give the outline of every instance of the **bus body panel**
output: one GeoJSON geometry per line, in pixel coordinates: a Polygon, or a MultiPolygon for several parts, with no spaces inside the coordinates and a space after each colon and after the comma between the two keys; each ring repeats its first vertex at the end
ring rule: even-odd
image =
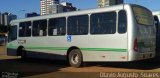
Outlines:
{"type": "Polygon", "coordinates": [[[7,55],[13,56],[17,56],[18,55],[17,50],[18,47],[16,46],[18,46],[17,41],[12,41],[12,42],[7,44],[7,55]]]}
{"type": "Polygon", "coordinates": [[[92,37],[90,34],[89,39],[89,48],[91,48],[92,53],[86,53],[86,55],[83,55],[87,57],[83,57],[87,60],[85,61],[94,61],[92,60],[101,61],[99,60],[108,61],[127,61],[128,56],[127,55],[128,50],[127,47],[127,33],[125,34],[119,35],[121,34],[116,33],[114,34],[102,35],[96,36],[92,35],[92,37]],[[91,58],[88,58],[89,57],[91,58]]]}

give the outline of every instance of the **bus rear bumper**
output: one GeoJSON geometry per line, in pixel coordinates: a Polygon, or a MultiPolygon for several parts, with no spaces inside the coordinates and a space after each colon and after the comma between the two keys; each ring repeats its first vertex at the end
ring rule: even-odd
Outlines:
{"type": "Polygon", "coordinates": [[[136,61],[150,59],[155,58],[155,53],[153,52],[149,52],[145,53],[134,53],[133,56],[130,57],[128,61],[136,61]]]}
{"type": "Polygon", "coordinates": [[[155,53],[151,52],[153,53],[143,53],[139,55],[139,60],[150,59],[155,57],[155,53]]]}
{"type": "Polygon", "coordinates": [[[17,56],[17,50],[15,49],[7,48],[7,55],[10,56],[17,56]]]}

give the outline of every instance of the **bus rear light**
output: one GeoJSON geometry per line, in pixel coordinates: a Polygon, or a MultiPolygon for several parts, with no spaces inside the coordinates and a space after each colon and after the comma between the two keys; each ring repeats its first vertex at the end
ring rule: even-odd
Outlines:
{"type": "Polygon", "coordinates": [[[134,51],[138,52],[138,48],[137,37],[134,41],[134,49],[133,47],[134,51]]]}

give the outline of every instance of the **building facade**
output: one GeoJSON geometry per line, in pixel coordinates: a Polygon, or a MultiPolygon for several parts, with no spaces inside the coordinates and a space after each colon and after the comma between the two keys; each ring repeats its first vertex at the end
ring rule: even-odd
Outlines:
{"type": "Polygon", "coordinates": [[[2,20],[2,13],[0,13],[0,24],[1,26],[3,21],[2,20]]]}
{"type": "Polygon", "coordinates": [[[15,19],[17,19],[17,16],[13,14],[5,12],[6,13],[0,13],[0,33],[7,33],[8,29],[8,26],[10,26],[10,22],[15,19]]]}
{"type": "Polygon", "coordinates": [[[8,26],[10,24],[10,20],[11,21],[18,18],[17,17],[17,16],[13,14],[5,12],[6,13],[0,13],[0,25],[3,26],[8,26]]]}
{"type": "Polygon", "coordinates": [[[59,13],[72,11],[76,11],[77,8],[72,6],[72,3],[65,2],[59,3],[59,0],[40,0],[41,6],[41,15],[45,15],[59,13]]]}
{"type": "Polygon", "coordinates": [[[122,0],[97,0],[98,2],[98,7],[100,8],[110,6],[119,4],[123,4],[125,2],[122,0]]]}
{"type": "Polygon", "coordinates": [[[41,11],[40,9],[41,14],[40,12],[41,15],[45,15],[50,14],[51,10],[51,6],[52,7],[57,4],[59,4],[59,0],[40,0],[40,4],[41,8],[40,6],[41,11]]]}
{"type": "Polygon", "coordinates": [[[35,13],[37,12],[32,12],[30,13],[26,13],[25,16],[26,18],[31,17],[40,16],[40,14],[35,13]]]}
{"type": "Polygon", "coordinates": [[[8,17],[8,25],[9,25],[11,21],[17,19],[17,15],[15,15],[11,13],[9,13],[7,19],[8,17]]]}
{"type": "Polygon", "coordinates": [[[49,8],[50,10],[49,9],[49,14],[62,13],[63,11],[63,6],[59,4],[54,4],[50,6],[49,8]]]}
{"type": "Polygon", "coordinates": [[[71,4],[73,3],[63,2],[61,3],[60,3],[63,7],[63,12],[76,11],[78,9],[71,4]]]}

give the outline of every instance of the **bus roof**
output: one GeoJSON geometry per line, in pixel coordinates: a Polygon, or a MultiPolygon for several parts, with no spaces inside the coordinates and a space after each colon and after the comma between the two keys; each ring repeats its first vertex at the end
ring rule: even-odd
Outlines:
{"type": "Polygon", "coordinates": [[[124,9],[124,6],[137,5],[135,4],[119,4],[121,5],[116,5],[102,8],[98,8],[85,10],[73,11],[69,12],[59,13],[47,15],[40,16],[27,18],[14,20],[10,22],[12,24],[13,23],[27,21],[38,20],[51,18],[64,17],[71,16],[80,15],[93,13],[104,12],[109,11],[113,11],[117,10],[124,9]]]}

